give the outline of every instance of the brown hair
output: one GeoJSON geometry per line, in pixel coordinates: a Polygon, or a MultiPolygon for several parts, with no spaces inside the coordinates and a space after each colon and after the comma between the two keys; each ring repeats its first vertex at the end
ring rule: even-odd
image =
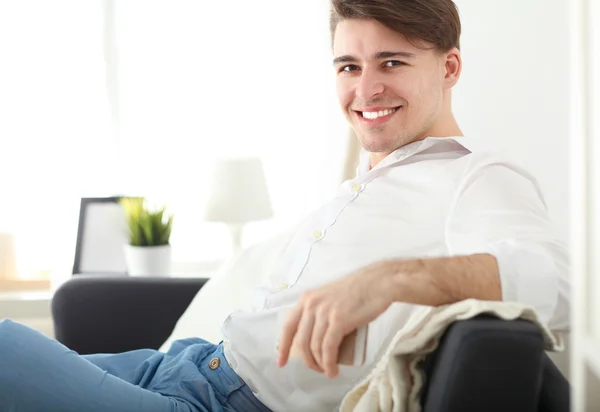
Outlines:
{"type": "Polygon", "coordinates": [[[452,0],[331,0],[330,30],[333,43],[336,27],[340,21],[348,19],[372,19],[397,32],[402,34],[412,43],[419,40],[432,44],[434,49],[442,53],[450,50],[455,47],[460,48],[461,24],[458,9],[452,0]]]}

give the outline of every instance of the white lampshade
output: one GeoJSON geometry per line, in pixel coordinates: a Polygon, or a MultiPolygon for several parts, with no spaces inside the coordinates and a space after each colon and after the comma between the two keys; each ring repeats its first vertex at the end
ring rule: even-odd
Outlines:
{"type": "Polygon", "coordinates": [[[224,159],[217,164],[212,180],[212,187],[206,210],[205,218],[209,221],[224,222],[230,224],[242,224],[253,221],[267,219],[273,216],[273,214],[263,169],[261,160],[257,158],[224,159]]]}

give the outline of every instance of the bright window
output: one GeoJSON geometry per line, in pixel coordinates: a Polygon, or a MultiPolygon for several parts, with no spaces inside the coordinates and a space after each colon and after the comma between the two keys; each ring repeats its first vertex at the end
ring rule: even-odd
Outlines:
{"type": "Polygon", "coordinates": [[[102,2],[24,0],[0,3],[0,154],[1,197],[0,230],[16,233],[20,273],[72,269],[80,196],[143,195],[165,202],[176,216],[172,239],[174,261],[189,262],[215,259],[228,254],[229,235],[225,227],[202,221],[211,168],[219,157],[254,155],[262,157],[275,214],[271,221],[249,224],[244,237],[249,243],[288,227],[329,197],[340,182],[347,139],[346,126],[336,102],[328,29],[328,2],[315,0],[295,4],[278,0],[251,2],[148,1],[106,2],[114,7],[106,14],[102,2]],[[114,130],[111,113],[116,108],[119,120],[114,130]]]}
{"type": "Polygon", "coordinates": [[[80,197],[87,195],[105,195],[111,193],[116,177],[114,173],[116,142],[111,139],[109,109],[106,94],[102,37],[102,9],[99,2],[72,0],[39,1],[22,0],[0,2],[0,230],[16,234],[18,268],[22,276],[58,268],[68,268],[72,265],[80,197]]]}

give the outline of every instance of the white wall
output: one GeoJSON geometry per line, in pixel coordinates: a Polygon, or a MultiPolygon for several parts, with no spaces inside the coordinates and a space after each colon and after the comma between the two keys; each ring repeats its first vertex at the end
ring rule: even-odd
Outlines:
{"type": "MultiPolygon", "coordinates": [[[[463,57],[463,75],[453,94],[454,111],[465,134],[483,140],[526,167],[538,179],[559,235],[567,242],[569,237],[568,183],[569,179],[569,113],[568,109],[569,85],[569,26],[567,0],[454,0],[459,8],[463,26],[461,49],[463,57]]],[[[569,375],[568,356],[567,352],[552,356],[564,375],[569,375]]]]}
{"type": "Polygon", "coordinates": [[[568,169],[569,147],[568,141],[569,115],[567,108],[569,67],[568,62],[568,17],[567,0],[455,0],[460,12],[463,26],[462,44],[463,66],[462,77],[454,92],[454,111],[465,134],[485,140],[529,169],[539,180],[552,217],[555,221],[560,235],[568,239],[568,169]]]}

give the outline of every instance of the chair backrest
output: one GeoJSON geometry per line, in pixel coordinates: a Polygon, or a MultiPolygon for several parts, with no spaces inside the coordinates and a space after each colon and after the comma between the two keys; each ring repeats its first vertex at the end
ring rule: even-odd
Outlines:
{"type": "Polygon", "coordinates": [[[80,354],[101,353],[116,353],[145,348],[158,349],[171,333],[176,323],[198,291],[209,280],[204,278],[104,276],[81,275],[72,278],[62,284],[55,293],[51,305],[55,336],[58,341],[80,354]]]}

